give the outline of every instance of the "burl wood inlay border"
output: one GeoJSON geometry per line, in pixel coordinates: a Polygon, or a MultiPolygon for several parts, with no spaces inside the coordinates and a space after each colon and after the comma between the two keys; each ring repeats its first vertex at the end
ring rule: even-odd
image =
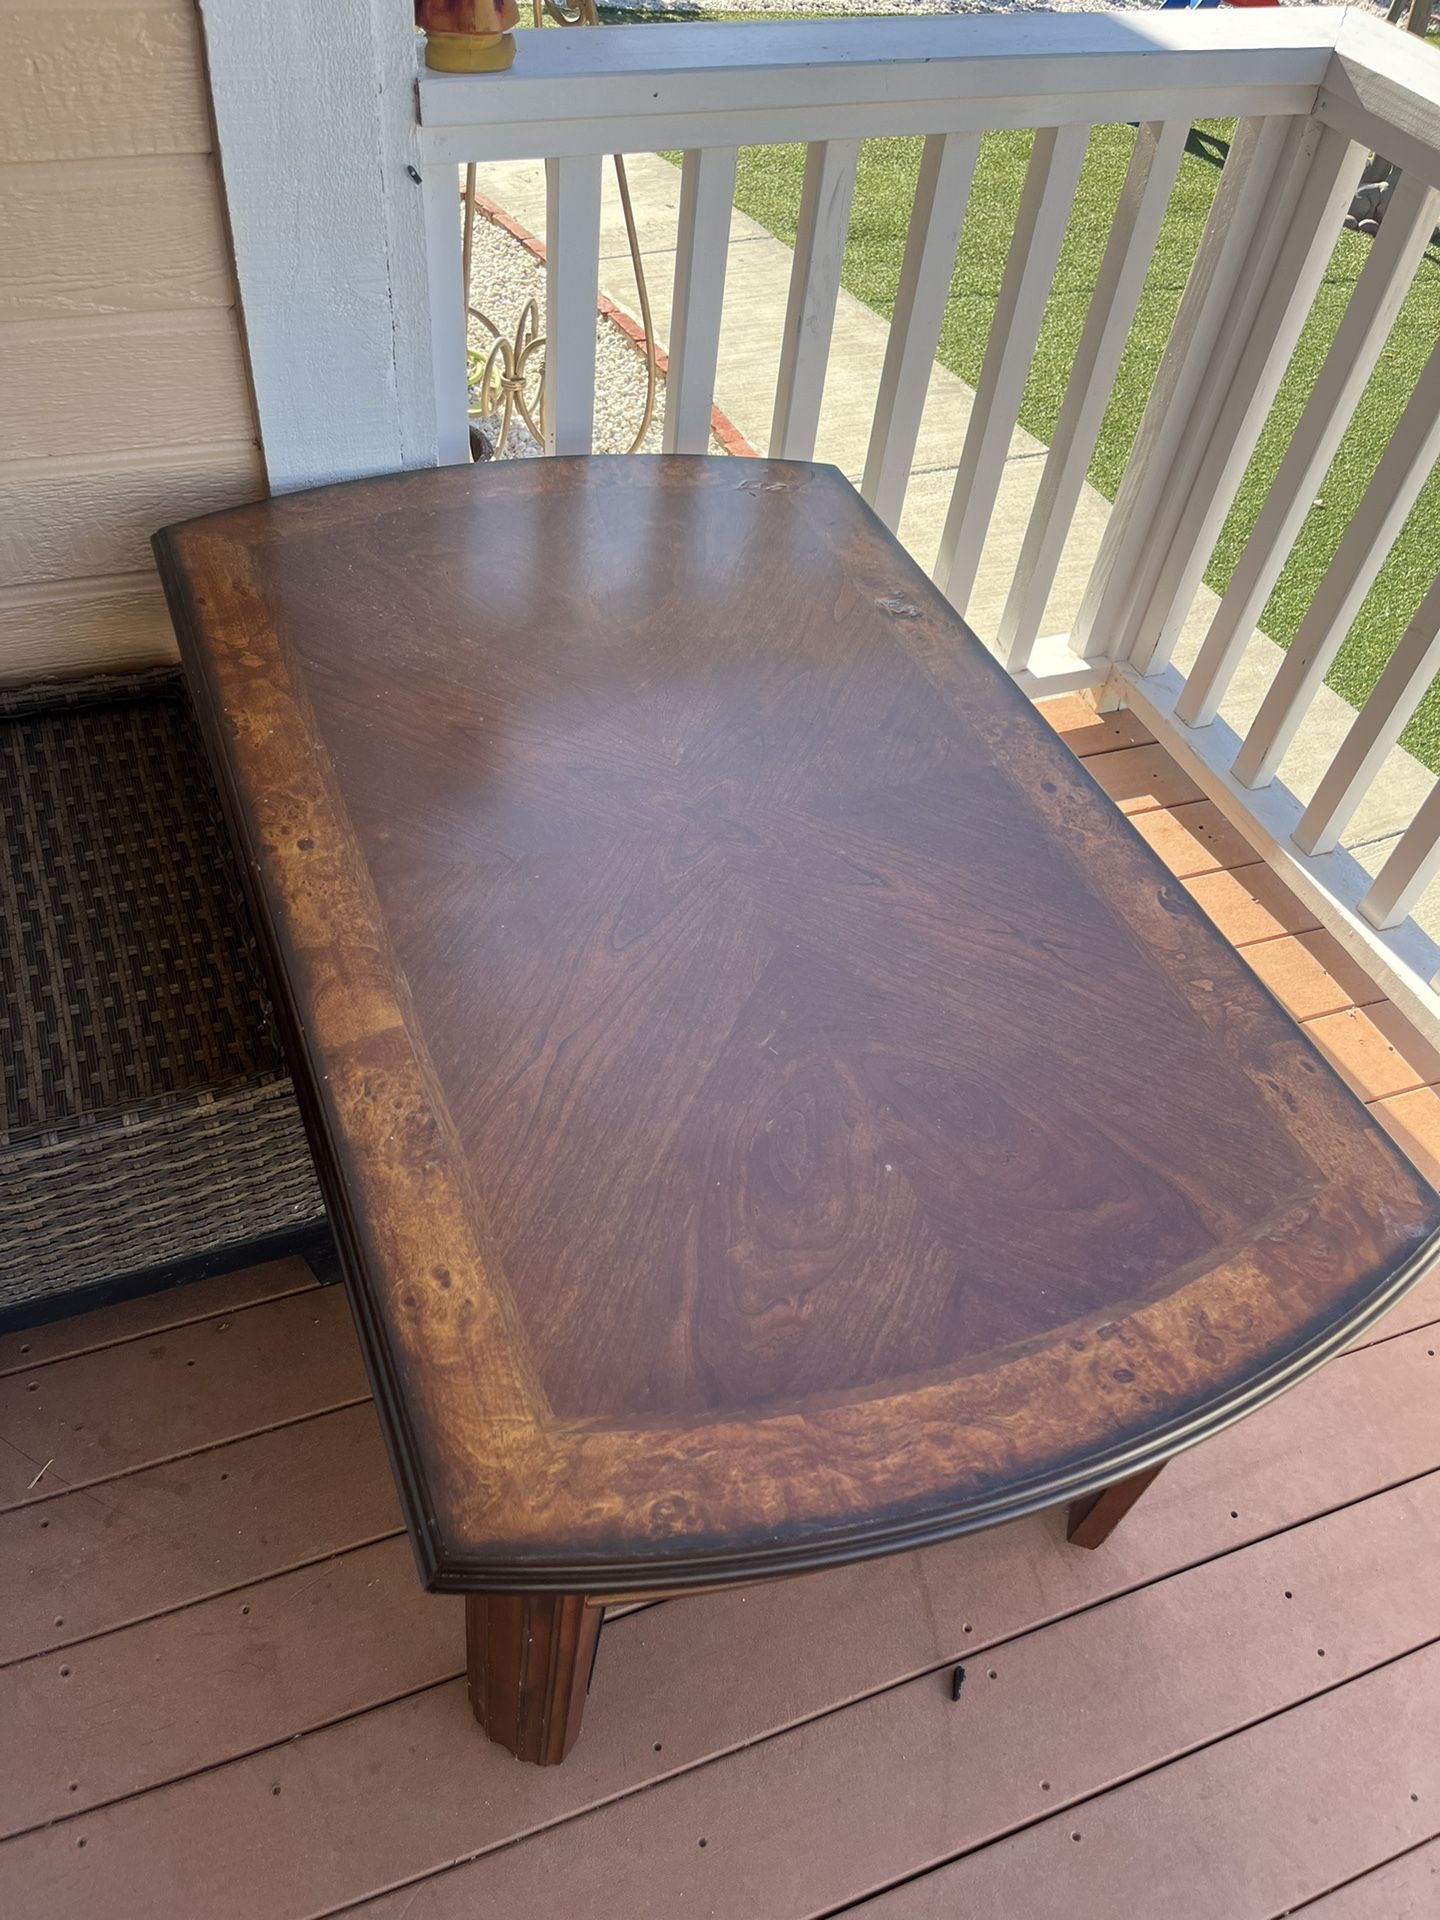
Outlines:
{"type": "MultiPolygon", "coordinates": [[[[803,1568],[935,1539],[1077,1496],[1141,1472],[1281,1391],[1381,1314],[1434,1257],[1438,1203],[984,651],[969,641],[951,609],[831,469],[780,463],[728,461],[551,462],[422,473],[320,491],[214,517],[161,537],[158,550],[204,727],[245,861],[367,1356],[424,1574],[435,1587],[501,1590],[666,1588],[803,1568]],[[994,777],[1023,799],[1170,988],[1177,1020],[1198,1021],[1294,1155],[1295,1181],[1249,1238],[1176,1275],[1170,1291],[1059,1326],[1047,1340],[994,1361],[789,1404],[681,1420],[556,1419],[491,1238],[329,754],[292,635],[257,583],[257,557],[272,540],[358,540],[376,516],[412,515],[417,530],[470,496],[557,505],[601,474],[616,494],[661,487],[678,500],[676,526],[710,494],[732,515],[805,515],[832,555],[832,619],[868,622],[989,749],[994,777]],[[896,618],[874,608],[898,594],[915,612],[896,618]]],[[[1099,1047],[1164,1047],[1164,1034],[1126,1032],[1101,980],[1077,983],[1099,1047]]],[[[1204,1156],[1204,1140],[1183,1137],[1183,1090],[1177,1090],[1176,1150],[1204,1156]]]]}

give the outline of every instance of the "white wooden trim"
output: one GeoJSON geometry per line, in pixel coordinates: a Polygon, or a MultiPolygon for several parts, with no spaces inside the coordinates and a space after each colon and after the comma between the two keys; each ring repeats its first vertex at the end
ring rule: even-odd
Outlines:
{"type": "Polygon", "coordinates": [[[1440,215],[1440,194],[1412,175],[1404,175],[1396,187],[1386,215],[1250,535],[1187,678],[1176,716],[1190,726],[1206,726],[1213,720],[1368,381],[1440,215]]]}
{"type": "Polygon", "coordinates": [[[1440,783],[1436,783],[1360,902],[1360,912],[1368,923],[1378,929],[1390,929],[1403,924],[1418,899],[1440,872],[1440,783]]]}
{"type": "Polygon", "coordinates": [[[1437,342],[1348,526],[1250,727],[1234,765],[1235,777],[1247,788],[1269,783],[1299,728],[1315,693],[1325,677],[1440,451],[1440,346],[1437,342]]]}
{"type": "Polygon", "coordinates": [[[1335,50],[1315,106],[1316,115],[1433,186],[1440,187],[1440,50],[1350,7],[1342,16],[1335,50]]]}
{"type": "Polygon", "coordinates": [[[1088,691],[1094,696],[1102,692],[1110,672],[1109,662],[1083,659],[1071,649],[1069,634],[1041,636],[1032,646],[1026,666],[1012,674],[1015,684],[1034,701],[1069,692],[1088,691]]]}
{"type": "Polygon", "coordinates": [[[463,464],[470,460],[468,425],[468,291],[464,284],[460,215],[459,174],[454,164],[441,163],[428,166],[422,183],[431,338],[430,364],[434,386],[435,452],[439,464],[463,464]]]}
{"type": "MultiPolygon", "coordinates": [[[[1233,118],[1238,105],[1260,117],[1308,115],[1315,99],[1315,86],[1298,82],[1285,85],[1144,85],[1072,95],[1040,91],[1003,95],[962,93],[936,99],[891,98],[766,108],[740,106],[727,112],[680,111],[633,121],[606,113],[544,126],[479,123],[422,127],[420,138],[423,159],[463,163],[467,155],[481,162],[538,159],[548,150],[559,155],[606,153],[627,144],[631,151],[683,150],[689,147],[838,141],[859,123],[869,138],[1032,129],[1039,124],[1084,126],[1146,119],[1233,118]]],[[[606,35],[639,32],[641,28],[606,28],[606,35]]],[[[911,24],[886,17],[886,27],[911,24]]],[[[974,14],[964,21],[984,24],[974,14]]],[[[685,35],[702,28],[685,26],[685,35]]]]}
{"type": "Polygon", "coordinates": [[[1129,616],[1152,540],[1155,516],[1168,479],[1183,448],[1191,414],[1204,387],[1214,347],[1230,314],[1237,287],[1251,260],[1251,245],[1291,128],[1285,120],[1249,118],[1237,126],[1219,185],[1096,557],[1073,630],[1072,643],[1085,657],[1125,657],[1131,640],[1129,616]]]}
{"type": "Polygon", "coordinates": [[[823,139],[944,132],[1234,114],[1239,103],[1249,115],[1309,113],[1338,38],[1343,9],[1287,8],[1256,14],[1150,12],[1004,15],[874,20],[818,20],[737,25],[694,21],[682,33],[665,24],[608,27],[602,33],[527,35],[515,68],[502,75],[422,75],[420,93],[425,157],[464,160],[823,139]]]}
{"type": "Polygon", "coordinates": [[[944,527],[934,572],[936,584],[963,614],[968,606],[1008,454],[1089,137],[1088,127],[1072,126],[1037,130],[944,527]]]}
{"type": "Polygon", "coordinates": [[[1166,543],[1162,564],[1146,607],[1138,614],[1130,658],[1144,672],[1169,659],[1187,617],[1207,564],[1266,421],[1332,255],[1369,154],[1342,134],[1312,122],[1302,132],[1292,172],[1298,190],[1285,196],[1271,223],[1279,242],[1243,343],[1215,379],[1214,423],[1176,527],[1166,543]]]}
{"type": "Polygon", "coordinates": [[[1311,158],[1324,130],[1310,120],[1296,118],[1273,125],[1285,135],[1271,178],[1262,185],[1258,174],[1229,224],[1228,243],[1238,263],[1227,298],[1219,312],[1204,371],[1183,417],[1183,430],[1164,469],[1151,475],[1152,504],[1145,543],[1138,557],[1122,619],[1112,635],[1110,652],[1144,669],[1150,665],[1150,638],[1144,620],[1174,541],[1182,534],[1186,505],[1218,417],[1237,374],[1255,315],[1267,288],[1311,158]]]}
{"type": "Polygon", "coordinates": [[[1440,578],[1436,579],[1420,604],[1320,782],[1295,832],[1294,839],[1303,852],[1324,853],[1336,846],[1354,810],[1369,789],[1440,668],[1440,578]]]}
{"type": "Polygon", "coordinates": [[[891,531],[899,527],[956,258],[957,246],[979,148],[979,135],[931,135],[923,150],[860,491],[891,531]]]}
{"type": "Polygon", "coordinates": [[[425,231],[414,120],[415,42],[412,10],[401,0],[201,0],[216,131],[262,445],[270,486],[277,491],[434,462],[437,451],[427,287],[425,231]]]}
{"type": "Polygon", "coordinates": [[[813,142],[807,151],[787,307],[783,325],[776,395],[769,446],[771,457],[809,461],[814,454],[859,152],[859,140],[813,142]]]}
{"type": "Polygon", "coordinates": [[[1106,704],[1129,707],[1287,885],[1426,1038],[1440,1045],[1440,998],[1430,984],[1440,970],[1440,947],[1412,921],[1404,920],[1381,932],[1359,910],[1371,886],[1371,877],[1347,849],[1311,856],[1300,852],[1292,838],[1301,813],[1301,802],[1279,781],[1257,793],[1240,786],[1230,768],[1238,739],[1222,718],[1202,731],[1176,724],[1175,704],[1183,682],[1173,666],[1148,677],[1123,663],[1112,670],[1106,704]]]}
{"type": "Polygon", "coordinates": [[[1034,646],[1137,307],[1147,271],[1190,131],[1187,121],[1147,122],[1139,129],[1085,323],[997,635],[997,647],[1012,672],[1024,667],[1034,646]]]}
{"type": "Polygon", "coordinates": [[[592,452],[602,175],[600,154],[546,160],[546,340],[544,377],[546,453],[587,454],[592,452]]]}
{"type": "Polygon", "coordinates": [[[662,445],[665,452],[705,453],[708,449],[717,367],[738,151],[733,148],[688,150],[683,155],[662,445]]]}

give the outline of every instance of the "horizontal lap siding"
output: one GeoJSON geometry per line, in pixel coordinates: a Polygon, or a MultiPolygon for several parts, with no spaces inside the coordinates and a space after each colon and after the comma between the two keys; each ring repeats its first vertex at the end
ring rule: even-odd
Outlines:
{"type": "Polygon", "coordinates": [[[260,497],[264,488],[208,110],[198,14],[191,0],[0,1],[0,682],[131,666],[174,658],[174,644],[147,550],[150,532],[169,521],[260,497]]]}

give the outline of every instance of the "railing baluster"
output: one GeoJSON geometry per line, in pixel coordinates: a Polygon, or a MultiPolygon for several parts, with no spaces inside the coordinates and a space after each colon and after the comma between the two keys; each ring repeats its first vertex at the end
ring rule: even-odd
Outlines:
{"type": "Polygon", "coordinates": [[[859,140],[813,141],[807,150],[769,450],[773,457],[808,461],[814,454],[858,158],[859,140]]]}
{"type": "Polygon", "coordinates": [[[469,294],[464,282],[460,237],[459,173],[453,162],[427,166],[422,183],[431,343],[431,373],[435,397],[435,451],[439,464],[469,463],[468,306],[469,294]]]}
{"type": "Polygon", "coordinates": [[[1085,323],[997,635],[997,643],[1011,672],[1023,668],[1029,660],[1110,397],[1190,129],[1186,121],[1144,123],[1138,132],[1085,323]]]}
{"type": "Polygon", "coordinates": [[[688,150],[683,158],[662,446],[665,452],[702,453],[708,451],[737,164],[737,148],[688,150]]]}
{"type": "Polygon", "coordinates": [[[1436,345],[1304,617],[1235,759],[1233,771],[1238,782],[1251,787],[1268,784],[1291,743],[1316,692],[1340,648],[1405,519],[1440,454],[1440,346],[1436,345]]]}
{"type": "Polygon", "coordinates": [[[1237,127],[1223,173],[1097,554],[1072,633],[1072,646],[1086,658],[1123,658],[1128,653],[1131,631],[1129,622],[1165,483],[1186,442],[1192,415],[1206,383],[1213,351],[1232,313],[1237,289],[1252,263],[1253,246],[1273,182],[1293,129],[1286,119],[1246,119],[1237,127]]]}
{"type": "Polygon", "coordinates": [[[597,154],[546,160],[547,211],[546,338],[544,379],[546,452],[551,454],[588,453],[592,451],[601,198],[601,157],[597,154]]]}
{"type": "Polygon", "coordinates": [[[1009,450],[1088,141],[1089,127],[1041,128],[1036,134],[1012,239],[933,575],[937,584],[963,614],[969,602],[1009,450]]]}
{"type": "Polygon", "coordinates": [[[1359,912],[1373,926],[1381,930],[1399,925],[1440,871],[1440,782],[1436,783],[1359,903],[1359,912]]]}
{"type": "Polygon", "coordinates": [[[1319,854],[1334,850],[1356,807],[1366,794],[1440,667],[1440,580],[1436,579],[1420,604],[1320,782],[1292,837],[1304,853],[1319,854]]]}
{"type": "Polygon", "coordinates": [[[1275,209],[1271,220],[1279,241],[1251,322],[1218,379],[1211,409],[1216,418],[1175,526],[1165,545],[1154,588],[1136,618],[1136,637],[1130,653],[1131,664],[1144,673],[1167,664],[1227,514],[1263,428],[1341,232],[1343,218],[1358,185],[1368,153],[1343,134],[1311,122],[1300,136],[1290,178],[1296,190],[1275,209]]]}
{"type": "MultiPolygon", "coordinates": [[[[1154,657],[1147,617],[1174,540],[1182,539],[1186,507],[1221,411],[1241,373],[1259,305],[1274,282],[1274,270],[1282,244],[1291,233],[1295,207],[1315,153],[1327,131],[1316,122],[1295,117],[1289,121],[1274,175],[1253,218],[1249,244],[1213,341],[1204,378],[1194,396],[1185,425],[1186,431],[1162,475],[1157,474],[1148,535],[1128,597],[1123,622],[1111,638],[1114,651],[1141,671],[1166,664],[1154,657]]],[[[1256,340],[1257,357],[1263,361],[1262,341],[1256,340]]]]}
{"type": "Polygon", "coordinates": [[[956,258],[957,245],[979,149],[978,134],[932,135],[925,141],[860,492],[892,531],[899,525],[956,258]]]}
{"type": "Polygon", "coordinates": [[[1383,348],[1440,213],[1440,193],[1409,174],[1400,180],[1310,395],[1176,705],[1176,717],[1193,727],[1207,726],[1215,716],[1383,348]]]}

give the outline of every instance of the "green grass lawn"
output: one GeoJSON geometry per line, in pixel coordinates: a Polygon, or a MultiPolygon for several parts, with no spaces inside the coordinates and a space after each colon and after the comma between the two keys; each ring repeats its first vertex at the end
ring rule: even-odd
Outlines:
{"type": "MultiPolygon", "coordinates": [[[[1288,645],[1435,338],[1440,317],[1440,249],[1432,247],[1263,616],[1262,627],[1282,645],[1288,645]]],[[[1113,499],[1218,179],[1230,123],[1201,123],[1184,159],[1090,470],[1092,484],[1113,499]]],[[[1021,423],[1044,442],[1051,438],[1134,137],[1128,126],[1103,126],[1092,137],[1021,410],[1021,423]]],[[[972,385],[980,370],[1032,139],[1028,132],[991,134],[982,144],[938,349],[940,362],[972,385]]],[[[1212,588],[1224,589],[1369,249],[1366,237],[1343,234],[1206,576],[1212,588]]],[[[1440,563],[1440,473],[1437,468],[1414,508],[1329,678],[1352,704],[1364,699],[1440,563]]],[[[891,315],[920,154],[919,139],[868,141],[862,148],[842,283],[878,313],[891,315]]],[[[746,148],[741,158],[735,203],[777,236],[793,245],[803,167],[801,148],[746,148]]],[[[1437,681],[1407,732],[1406,743],[1428,766],[1440,772],[1440,685],[1437,681]]]]}

